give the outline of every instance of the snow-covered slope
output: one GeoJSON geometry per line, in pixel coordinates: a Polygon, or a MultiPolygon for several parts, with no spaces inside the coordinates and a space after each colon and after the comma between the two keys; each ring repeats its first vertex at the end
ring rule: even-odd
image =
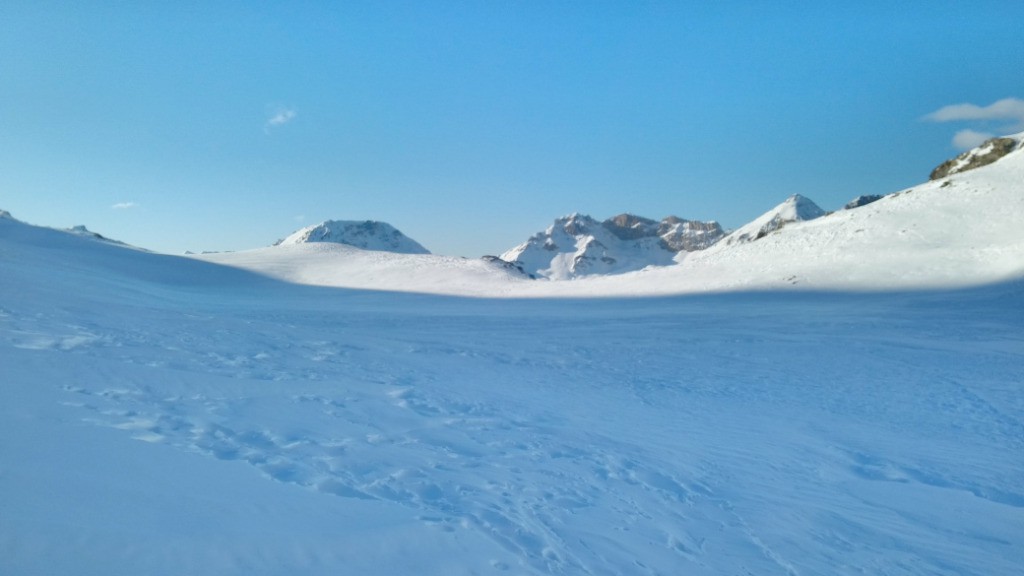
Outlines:
{"type": "Polygon", "coordinates": [[[291,245],[318,242],[344,244],[367,250],[380,251],[409,254],[429,254],[428,250],[387,223],[374,221],[335,221],[331,220],[300,229],[277,243],[277,245],[291,245]]]}
{"type": "Polygon", "coordinates": [[[643,269],[648,266],[663,266],[671,263],[678,252],[704,249],[725,235],[718,223],[690,221],[671,216],[659,222],[629,214],[622,214],[600,223],[587,215],[572,214],[557,220],[544,231],[501,255],[502,259],[520,266],[528,273],[555,280],[562,280],[596,274],[616,274],[643,269]]]}
{"type": "MultiPolygon", "coordinates": [[[[1024,405],[1020,402],[1024,286],[1019,282],[962,291],[851,294],[790,291],[634,299],[491,300],[332,289],[291,284],[197,259],[156,255],[0,217],[0,574],[163,575],[514,574],[863,575],[1016,575],[1024,561],[1024,405]]],[[[858,218],[856,224],[945,208],[932,193],[968,193],[968,203],[1007,199],[987,189],[998,162],[984,179],[918,190],[848,212],[851,216],[894,201],[896,207],[858,218]]],[[[729,253],[801,238],[825,239],[819,226],[831,217],[791,225],[729,253]]],[[[267,259],[318,248],[389,258],[413,258],[334,245],[267,248],[267,259]]],[[[520,287],[602,286],[587,282],[521,282],[520,287]]]]}
{"type": "Polygon", "coordinates": [[[462,295],[467,296],[497,296],[514,294],[519,283],[530,282],[528,276],[509,266],[484,259],[474,259],[426,254],[406,254],[375,250],[365,250],[339,243],[295,243],[245,251],[190,255],[195,259],[232,266],[287,281],[302,284],[363,289],[462,295]]]}
{"type": "MultiPolygon", "coordinates": [[[[729,238],[706,251],[692,254],[672,276],[721,280],[706,283],[717,288],[754,287],[779,287],[788,283],[820,288],[884,289],[974,285],[1024,276],[1024,190],[1024,150],[1018,149],[992,164],[913,187],[852,210],[843,210],[805,222],[793,222],[751,244],[729,243],[729,238]]],[[[735,234],[754,229],[764,216],[735,234]]],[[[667,274],[663,282],[672,283],[667,274]]]]}

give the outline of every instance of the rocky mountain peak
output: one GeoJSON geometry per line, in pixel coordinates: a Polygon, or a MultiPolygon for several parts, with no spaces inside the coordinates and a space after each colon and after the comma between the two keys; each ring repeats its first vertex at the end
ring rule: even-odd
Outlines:
{"type": "Polygon", "coordinates": [[[305,227],[274,244],[277,245],[289,245],[307,243],[323,242],[343,244],[366,250],[384,251],[411,254],[430,254],[427,249],[387,223],[376,221],[337,221],[329,220],[316,225],[305,227]]]}
{"type": "Polygon", "coordinates": [[[727,244],[744,243],[758,240],[792,222],[812,220],[823,216],[827,213],[811,200],[799,194],[794,194],[778,205],[751,222],[731,233],[725,240],[727,244]]]}
{"type": "Polygon", "coordinates": [[[557,220],[546,231],[536,234],[524,243],[502,254],[501,258],[522,268],[527,274],[562,279],[591,274],[614,274],[637,270],[653,265],[666,265],[672,263],[677,252],[704,249],[726,235],[716,222],[689,221],[674,216],[659,221],[627,213],[620,214],[600,222],[588,216],[575,213],[557,220]]]}

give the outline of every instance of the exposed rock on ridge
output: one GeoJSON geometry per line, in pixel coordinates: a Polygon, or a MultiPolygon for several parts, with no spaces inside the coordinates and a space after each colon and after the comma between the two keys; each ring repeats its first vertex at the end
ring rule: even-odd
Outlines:
{"type": "Polygon", "coordinates": [[[883,195],[861,195],[844,205],[843,210],[849,210],[861,207],[877,201],[883,198],[883,195]]]}
{"type": "Polygon", "coordinates": [[[942,163],[931,172],[930,180],[935,180],[991,164],[1018,148],[1018,141],[1010,137],[1001,137],[987,140],[980,146],[970,150],[942,163]]]}
{"type": "Polygon", "coordinates": [[[531,237],[528,241],[502,254],[501,258],[520,267],[528,274],[557,279],[566,279],[589,274],[614,274],[637,270],[653,265],[667,265],[672,263],[677,252],[698,250],[708,247],[724,236],[725,232],[718,223],[685,220],[674,216],[658,221],[630,214],[621,214],[601,222],[585,215],[573,214],[556,220],[548,229],[531,237]]]}

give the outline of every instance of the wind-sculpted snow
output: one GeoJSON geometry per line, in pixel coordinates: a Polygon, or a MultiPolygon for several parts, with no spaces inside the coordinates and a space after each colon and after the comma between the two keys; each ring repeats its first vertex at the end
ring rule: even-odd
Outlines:
{"type": "Polygon", "coordinates": [[[294,285],[205,262],[154,255],[2,220],[0,249],[0,571],[4,574],[706,574],[1016,574],[1024,561],[1024,421],[1019,367],[1024,364],[1024,285],[1015,282],[970,290],[863,294],[775,292],[639,299],[492,300],[358,291],[294,285]]]}

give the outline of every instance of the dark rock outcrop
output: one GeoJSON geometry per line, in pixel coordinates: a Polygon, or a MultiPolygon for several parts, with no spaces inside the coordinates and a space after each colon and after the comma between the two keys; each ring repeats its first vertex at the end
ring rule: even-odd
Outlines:
{"type": "Polygon", "coordinates": [[[843,210],[850,210],[870,204],[883,198],[883,195],[861,195],[848,203],[844,206],[843,210]]]}
{"type": "Polygon", "coordinates": [[[945,161],[933,170],[930,175],[930,180],[937,180],[950,175],[967,171],[993,163],[1017,148],[1018,142],[1011,138],[1002,137],[989,139],[980,146],[963,153],[952,159],[945,161]]]}

